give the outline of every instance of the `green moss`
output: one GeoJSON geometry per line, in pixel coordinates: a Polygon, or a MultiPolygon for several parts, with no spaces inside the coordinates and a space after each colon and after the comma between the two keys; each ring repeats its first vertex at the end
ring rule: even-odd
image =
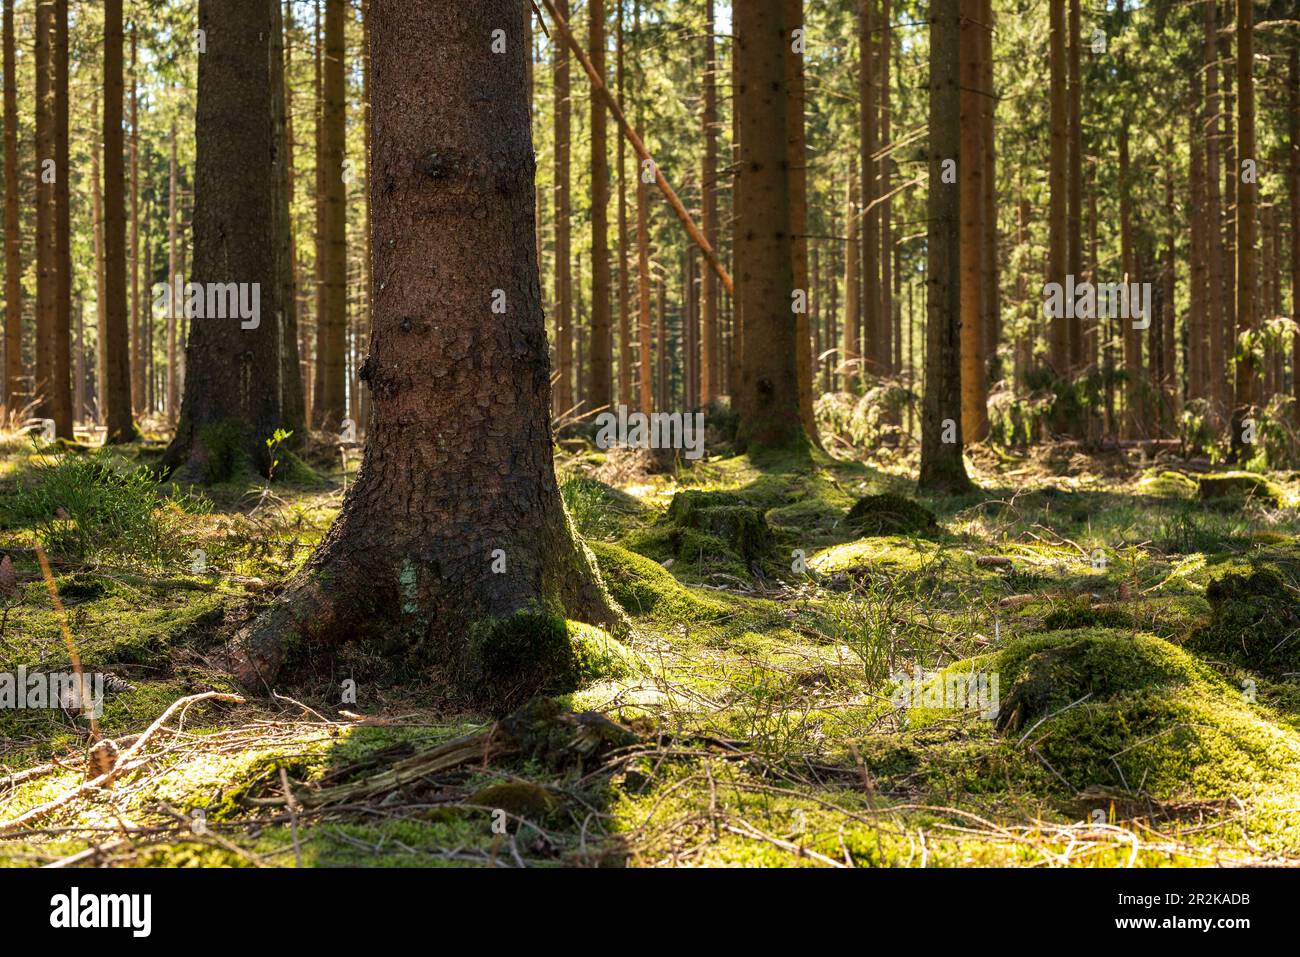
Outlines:
{"type": "Polygon", "coordinates": [[[746,562],[761,558],[771,547],[772,537],[762,508],[747,504],[738,496],[723,492],[685,491],[674,496],[667,513],[668,520],[678,528],[697,530],[723,542],[746,562]]]}
{"type": "Polygon", "coordinates": [[[1202,653],[1241,664],[1267,674],[1278,675],[1300,673],[1300,592],[1290,586],[1276,569],[1261,565],[1245,573],[1230,572],[1212,579],[1205,593],[1212,610],[1211,623],[1193,635],[1188,646],[1202,653]]]}
{"type": "Polygon", "coordinates": [[[248,427],[236,422],[227,420],[202,426],[198,432],[193,460],[201,464],[202,472],[200,479],[204,484],[215,484],[232,480],[252,467],[247,454],[248,427]]]}
{"type": "Polygon", "coordinates": [[[886,493],[866,496],[857,501],[849,511],[845,520],[848,525],[864,535],[927,534],[939,530],[935,515],[923,506],[901,495],[886,493]]]}
{"type": "Polygon", "coordinates": [[[653,615],[658,618],[695,622],[715,620],[725,617],[732,610],[720,600],[694,594],[677,581],[667,570],[654,561],[615,545],[597,542],[589,542],[611,595],[628,614],[635,616],[653,615]]]}
{"type": "Polygon", "coordinates": [[[1265,477],[1247,472],[1231,472],[1218,474],[1198,476],[1199,498],[1225,508],[1235,507],[1247,503],[1262,504],[1276,508],[1281,502],[1281,493],[1277,486],[1265,477]]]}
{"type": "Polygon", "coordinates": [[[1147,471],[1138,481],[1137,490],[1143,494],[1172,499],[1189,500],[1197,497],[1199,489],[1197,480],[1184,473],[1170,470],[1152,470],[1147,471]]]}

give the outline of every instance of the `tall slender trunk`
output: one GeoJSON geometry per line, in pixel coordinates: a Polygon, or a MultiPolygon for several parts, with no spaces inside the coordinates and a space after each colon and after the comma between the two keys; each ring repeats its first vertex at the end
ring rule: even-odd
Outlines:
{"type": "MultiPolygon", "coordinates": [[[[1083,177],[1081,56],[1080,0],[1069,0],[1068,19],[1069,44],[1068,49],[1068,130],[1067,273],[1074,276],[1076,282],[1082,282],[1083,266],[1082,225],[1083,177]]],[[[1082,318],[1075,314],[1066,321],[1068,336],[1067,360],[1070,373],[1076,373],[1086,365],[1083,355],[1082,318]]]]}
{"type": "Polygon", "coordinates": [[[927,207],[927,325],[926,368],[919,486],[924,489],[960,493],[971,489],[962,454],[960,336],[959,332],[961,280],[959,249],[960,185],[942,182],[943,163],[958,161],[961,135],[960,51],[961,17],[960,0],[933,0],[930,9],[928,194],[927,207]]]}
{"type": "Polygon", "coordinates": [[[138,82],[138,44],[136,23],[132,22],[130,32],[129,148],[129,187],[130,195],[129,252],[130,300],[129,304],[131,337],[132,394],[133,406],[141,411],[145,409],[145,387],[146,377],[140,316],[139,163],[138,82]]]}
{"type": "MultiPolygon", "coordinates": [[[[1248,336],[1257,328],[1255,224],[1258,188],[1255,176],[1246,174],[1246,163],[1257,163],[1255,132],[1255,104],[1253,75],[1254,25],[1253,0],[1236,0],[1237,78],[1237,161],[1233,169],[1237,199],[1236,228],[1236,331],[1239,340],[1248,336]]],[[[1253,415],[1260,400],[1253,350],[1243,350],[1236,366],[1232,437],[1233,457],[1239,461],[1250,456],[1254,451],[1245,448],[1244,421],[1253,415]]]]}
{"type": "Polygon", "coordinates": [[[1207,228],[1204,148],[1197,108],[1203,103],[1202,82],[1196,73],[1192,85],[1192,107],[1188,119],[1189,183],[1190,206],[1189,227],[1190,263],[1186,361],[1184,367],[1185,391],[1187,399],[1201,399],[1207,395],[1206,358],[1206,309],[1209,298],[1207,294],[1207,228]]]}
{"type": "Polygon", "coordinates": [[[105,0],[104,9],[105,32],[103,129],[104,159],[104,259],[105,265],[104,338],[100,345],[105,353],[104,394],[105,442],[111,444],[131,441],[135,435],[131,399],[129,321],[127,304],[125,182],[123,139],[123,46],[124,42],[122,0],[105,0]]]}
{"type": "Polygon", "coordinates": [[[795,358],[800,416],[805,433],[811,438],[817,435],[812,396],[812,363],[808,307],[808,300],[814,294],[809,285],[807,160],[804,112],[803,29],[803,0],[784,0],[784,15],[787,34],[784,78],[788,92],[787,121],[787,160],[789,177],[793,290],[802,291],[802,302],[795,301],[795,358]],[[796,42],[795,31],[800,31],[796,42]]]}
{"type": "Polygon", "coordinates": [[[878,193],[879,162],[875,158],[877,146],[876,81],[874,61],[875,0],[859,0],[859,62],[860,168],[862,179],[861,197],[863,210],[861,254],[862,258],[862,289],[861,306],[864,368],[875,375],[881,373],[880,296],[880,249],[879,210],[875,203],[878,193]]]}
{"type": "Polygon", "coordinates": [[[53,85],[55,112],[54,148],[57,177],[54,188],[55,329],[54,346],[54,374],[52,416],[59,436],[70,439],[74,436],[72,388],[72,274],[69,183],[71,166],[69,160],[69,39],[68,0],[56,0],[53,69],[53,85]]]}
{"type": "MultiPolygon", "coordinates": [[[[894,359],[894,278],[893,263],[895,252],[892,234],[891,202],[888,198],[891,187],[892,156],[887,151],[881,159],[878,173],[880,182],[881,286],[881,308],[880,312],[882,369],[887,373],[896,372],[897,365],[894,359]]],[[[881,18],[879,56],[879,143],[882,151],[890,147],[891,127],[891,102],[890,79],[891,49],[891,0],[881,0],[881,18]]]]}
{"type": "Polygon", "coordinates": [[[285,71],[285,32],[280,0],[263,0],[269,4],[272,31],[270,73],[271,94],[270,117],[273,129],[273,173],[275,194],[272,224],[274,267],[279,312],[276,316],[280,366],[281,416],[284,429],[294,434],[290,442],[299,443],[306,425],[305,406],[298,348],[296,266],[292,235],[291,211],[293,154],[289,130],[289,109],[285,71]]]}
{"type": "Polygon", "coordinates": [[[35,128],[37,163],[36,208],[36,246],[37,258],[35,380],[36,412],[38,416],[53,418],[56,390],[55,354],[57,279],[54,213],[54,191],[56,179],[68,174],[58,168],[55,153],[55,133],[56,115],[52,77],[55,0],[38,0],[36,5],[35,68],[36,75],[35,128]]]}
{"type": "Polygon", "coordinates": [[[1206,314],[1209,327],[1209,391],[1214,418],[1219,422],[1224,421],[1227,402],[1226,387],[1226,357],[1229,347],[1226,301],[1227,289],[1224,267],[1226,253],[1224,245],[1220,185],[1219,143],[1221,134],[1220,103],[1218,92],[1216,0],[1205,0],[1203,10],[1204,39],[1203,54],[1205,77],[1205,108],[1202,132],[1206,151],[1205,179],[1207,192],[1206,211],[1208,278],[1209,288],[1206,314]]]}
{"type": "MultiPolygon", "coordinates": [[[[1048,281],[1063,288],[1067,271],[1067,172],[1068,158],[1065,20],[1064,0],[1048,0],[1050,19],[1050,89],[1049,131],[1050,136],[1049,177],[1050,198],[1049,215],[1049,250],[1048,281]]],[[[1059,377],[1069,373],[1069,342],[1067,322],[1063,317],[1048,317],[1051,365],[1059,377]]]]}
{"type": "MultiPolygon", "coordinates": [[[[1120,317],[1124,368],[1125,372],[1124,389],[1125,408],[1123,432],[1125,438],[1138,438],[1143,424],[1139,408],[1143,375],[1141,341],[1131,316],[1120,317]]],[[[1125,284],[1136,281],[1134,248],[1132,233],[1132,192],[1129,145],[1129,117],[1123,116],[1118,133],[1118,161],[1120,225],[1121,267],[1125,284]]]]}
{"type": "MultiPolygon", "coordinates": [[[[1288,69],[1288,99],[1289,195],[1291,254],[1291,315],[1295,321],[1300,322],[1300,38],[1294,38],[1289,52],[1288,69]]],[[[1292,342],[1292,380],[1293,394],[1296,400],[1296,415],[1300,419],[1300,330],[1296,330],[1292,342]]]]}
{"type": "MultiPolygon", "coordinates": [[[[361,9],[363,46],[362,52],[363,169],[364,182],[369,183],[372,168],[371,151],[373,132],[371,94],[370,23],[370,0],[362,0],[361,9]]],[[[372,233],[370,227],[372,211],[369,189],[365,189],[363,194],[364,236],[362,267],[362,283],[364,295],[364,334],[360,341],[360,364],[368,353],[373,330],[374,294],[372,233]]],[[[359,429],[368,430],[371,408],[371,396],[369,388],[358,376],[359,429]]],[[[531,24],[531,10],[526,6],[523,12],[526,24],[531,24]]],[[[530,41],[529,73],[531,78],[531,29],[525,31],[530,41]]],[[[537,216],[540,237],[540,212],[537,216]]],[[[539,192],[534,200],[541,199],[539,192]]]]}
{"type": "Polygon", "coordinates": [[[320,273],[321,287],[318,301],[316,382],[312,413],[314,427],[336,432],[346,414],[347,273],[346,212],[343,178],[346,106],[344,76],[344,32],[346,0],[325,0],[324,61],[322,67],[322,97],[320,174],[324,208],[321,216],[323,261],[320,273]]]}
{"type": "MultiPolygon", "coordinates": [[[[610,178],[607,150],[607,108],[599,96],[593,94],[590,99],[591,162],[591,259],[592,281],[591,289],[590,388],[588,398],[592,409],[610,406],[612,397],[610,296],[611,278],[608,243],[608,214],[610,178]]],[[[589,26],[588,45],[592,64],[603,83],[606,77],[605,56],[605,0],[589,0],[589,26]]]]}
{"type": "MultiPolygon", "coordinates": [[[[96,315],[97,342],[96,355],[96,384],[95,397],[97,422],[104,423],[106,382],[106,295],[105,280],[104,213],[101,183],[101,137],[95,136],[92,143],[91,154],[92,225],[95,261],[96,315]]],[[[98,117],[100,95],[97,89],[94,98],[92,114],[98,117]]]]}
{"type": "MultiPolygon", "coordinates": [[[[168,283],[173,290],[183,286],[179,271],[179,216],[177,138],[177,124],[173,119],[170,138],[168,221],[168,283]]],[[[178,416],[180,400],[180,374],[177,349],[177,304],[174,296],[168,298],[166,343],[167,355],[167,391],[166,408],[168,424],[174,428],[178,416]]]]}
{"type": "MultiPolygon", "coordinates": [[[[630,281],[628,255],[628,217],[626,187],[626,138],[617,134],[618,228],[618,251],[619,315],[618,319],[619,337],[618,400],[621,405],[630,407],[632,403],[632,357],[630,318],[630,281]]],[[[624,109],[625,72],[624,67],[624,0],[616,0],[616,75],[617,97],[620,110],[624,109]]]]}
{"type": "Polygon", "coordinates": [[[4,0],[3,21],[3,85],[5,205],[5,262],[4,383],[5,391],[0,395],[7,410],[12,413],[22,404],[20,386],[23,371],[22,350],[22,240],[19,213],[19,194],[17,154],[17,87],[15,73],[14,0],[4,0]]]}
{"type": "Polygon", "coordinates": [[[848,170],[845,246],[844,342],[836,364],[844,369],[844,390],[853,393],[859,380],[860,336],[860,310],[859,305],[861,285],[859,279],[861,256],[859,246],[859,225],[861,214],[858,190],[857,157],[850,154],[848,170]]]}
{"type": "MultiPolygon", "coordinates": [[[[702,199],[702,228],[709,244],[717,250],[719,240],[717,190],[718,115],[716,82],[719,65],[716,52],[714,0],[705,0],[706,17],[705,64],[703,81],[702,116],[704,147],[701,183],[702,199]]],[[[713,403],[721,391],[720,386],[718,319],[718,279],[713,269],[704,269],[702,273],[701,304],[702,346],[701,369],[701,396],[705,406],[713,403]]]]}
{"type": "MultiPolygon", "coordinates": [[[[555,278],[557,379],[555,411],[563,415],[574,409],[573,314],[571,239],[570,146],[571,132],[570,75],[570,55],[566,43],[553,43],[555,194],[555,278]]],[[[568,0],[556,0],[558,8],[567,21],[569,13],[568,0]]],[[[638,197],[644,188],[638,185],[638,197]]]]}
{"type": "Polygon", "coordinates": [[[974,442],[984,440],[988,431],[984,317],[984,246],[985,240],[983,179],[984,175],[982,69],[983,37],[981,0],[961,0],[962,19],[960,44],[961,94],[961,133],[959,169],[960,199],[960,315],[962,424],[963,439],[974,442]]]}

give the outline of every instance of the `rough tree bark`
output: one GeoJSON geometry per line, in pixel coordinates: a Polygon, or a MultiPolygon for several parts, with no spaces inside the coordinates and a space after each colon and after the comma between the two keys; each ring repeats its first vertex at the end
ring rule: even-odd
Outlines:
{"type": "Polygon", "coordinates": [[[740,446],[795,447],[808,441],[801,419],[796,364],[795,323],[790,321],[791,292],[794,288],[790,186],[787,151],[787,111],[791,108],[785,81],[785,63],[790,37],[784,25],[784,0],[753,0],[734,9],[738,82],[736,95],[741,147],[739,175],[743,182],[744,200],[740,210],[737,290],[745,325],[737,408],[739,415],[737,439],[740,446]]]}
{"type": "MultiPolygon", "coordinates": [[[[570,53],[567,45],[557,41],[553,44],[554,136],[555,228],[555,284],[557,381],[555,392],[555,411],[559,416],[570,412],[575,406],[573,383],[573,307],[571,241],[570,144],[571,135],[570,74],[570,53]]],[[[560,12],[567,19],[569,13],[568,0],[556,0],[560,12]]],[[[639,202],[644,187],[638,185],[639,202]]]]}
{"type": "Polygon", "coordinates": [[[69,158],[69,21],[68,0],[56,0],[53,46],[54,154],[57,176],[53,191],[53,202],[55,292],[54,376],[52,387],[52,415],[58,436],[69,439],[75,437],[72,394],[72,274],[69,185],[71,173],[69,158]]]}
{"type": "Polygon", "coordinates": [[[279,335],[281,414],[283,428],[295,433],[289,442],[296,444],[302,440],[305,426],[305,402],[299,363],[295,269],[290,213],[292,196],[291,175],[292,151],[288,128],[288,103],[286,98],[284,20],[279,0],[266,0],[270,9],[272,37],[270,54],[271,116],[273,139],[273,173],[275,196],[273,211],[274,269],[277,287],[276,302],[278,314],[275,318],[279,335]]]}
{"type": "Polygon", "coordinates": [[[599,625],[618,622],[588,553],[577,541],[564,511],[554,474],[549,417],[549,370],[533,220],[534,156],[529,125],[523,23],[516,0],[410,6],[401,0],[371,0],[375,162],[371,184],[377,291],[372,348],[362,373],[373,393],[372,427],[360,473],[326,539],[280,601],[233,642],[227,664],[244,683],[274,679],[291,647],[308,657],[347,639],[369,642],[393,658],[416,657],[445,685],[495,707],[544,686],[552,676],[534,666],[553,649],[526,627],[512,648],[476,641],[479,621],[547,607],[599,625]],[[518,655],[507,677],[487,657],[518,655]],[[506,313],[491,312],[494,288],[505,291],[506,313]],[[505,30],[505,53],[491,52],[493,30],[505,30]]]}
{"type": "MultiPolygon", "coordinates": [[[[1048,281],[1064,286],[1067,269],[1067,110],[1065,35],[1066,24],[1064,0],[1049,0],[1050,27],[1049,48],[1050,74],[1049,98],[1050,102],[1049,119],[1050,141],[1049,164],[1049,248],[1048,281]]],[[[1062,317],[1048,317],[1051,365],[1058,376],[1065,376],[1069,370],[1069,345],[1067,321],[1062,317]]]]}
{"type": "Polygon", "coordinates": [[[320,174],[324,205],[320,223],[323,231],[321,281],[317,321],[317,364],[312,413],[314,426],[325,431],[337,431],[346,413],[347,268],[345,195],[343,177],[346,104],[344,77],[344,30],[346,10],[345,0],[325,0],[324,61],[322,68],[321,169],[320,174]]]}
{"type": "MultiPolygon", "coordinates": [[[[608,242],[608,214],[610,179],[607,145],[607,111],[601,97],[593,94],[590,99],[591,161],[591,314],[588,401],[592,410],[608,407],[612,400],[612,361],[610,299],[611,283],[608,242]]],[[[605,0],[589,0],[589,57],[603,84],[606,78],[605,55],[605,0]]]]}
{"type": "MultiPolygon", "coordinates": [[[[1236,331],[1239,340],[1249,337],[1257,328],[1255,223],[1258,188],[1255,176],[1245,176],[1243,168],[1246,162],[1256,163],[1254,79],[1253,74],[1253,0],[1236,0],[1237,80],[1237,148],[1233,174],[1236,185],[1237,208],[1236,219],[1236,331]]],[[[1245,421],[1253,415],[1260,400],[1254,349],[1242,349],[1235,370],[1235,399],[1232,417],[1231,444],[1234,460],[1241,461],[1253,455],[1254,450],[1247,447],[1245,421]]]]}
{"type": "MultiPolygon", "coordinates": [[[[719,240],[717,190],[718,115],[716,81],[719,65],[716,53],[714,0],[705,0],[706,17],[705,64],[703,81],[702,116],[704,146],[701,187],[702,191],[702,215],[701,226],[710,245],[717,250],[719,240]]],[[[701,305],[702,332],[701,393],[703,403],[707,406],[716,400],[720,391],[718,332],[718,281],[713,269],[704,269],[702,274],[701,305]]]]}
{"type": "Polygon", "coordinates": [[[125,177],[122,127],[124,90],[123,71],[123,29],[122,0],[105,0],[105,36],[103,129],[104,159],[104,269],[105,273],[104,338],[99,347],[104,351],[104,384],[102,397],[106,430],[105,443],[127,443],[135,438],[130,391],[130,355],[126,279],[125,177]]]}
{"type": "Polygon", "coordinates": [[[985,241],[983,177],[984,171],[982,69],[983,42],[980,0],[961,0],[962,19],[960,45],[961,93],[961,133],[958,175],[960,185],[961,353],[962,430],[964,438],[971,441],[982,441],[988,432],[986,361],[984,327],[984,263],[985,241]]]}
{"type": "Polygon", "coordinates": [[[243,283],[250,296],[256,286],[261,308],[255,319],[191,315],[184,392],[176,434],[161,462],[164,471],[181,470],[184,477],[195,482],[225,479],[244,462],[266,475],[271,461],[266,441],[282,424],[278,317],[280,289],[275,266],[275,229],[282,224],[275,215],[274,140],[272,122],[270,5],[239,0],[200,0],[199,26],[206,31],[207,50],[199,59],[192,281],[207,292],[243,283]]]}
{"type": "Polygon", "coordinates": [[[960,342],[961,286],[959,246],[960,186],[956,181],[943,182],[944,163],[957,163],[960,147],[960,0],[932,0],[930,27],[929,130],[927,224],[927,351],[919,488],[957,494],[971,490],[962,455],[960,342]]]}
{"type": "Polygon", "coordinates": [[[21,404],[20,381],[23,373],[22,350],[22,273],[17,162],[17,88],[15,70],[14,0],[4,0],[3,23],[3,67],[5,214],[5,372],[3,404],[12,413],[21,404]]]}

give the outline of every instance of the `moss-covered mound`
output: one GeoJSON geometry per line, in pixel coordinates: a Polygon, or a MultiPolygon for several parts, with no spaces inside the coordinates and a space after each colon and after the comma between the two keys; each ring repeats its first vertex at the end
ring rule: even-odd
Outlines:
{"type": "Polygon", "coordinates": [[[503,714],[518,707],[535,695],[558,694],[573,691],[598,678],[627,674],[635,660],[628,650],[598,628],[568,621],[550,609],[524,609],[507,617],[481,620],[471,628],[469,646],[472,680],[481,690],[486,704],[494,713],[503,714]]]}
{"type": "Polygon", "coordinates": [[[722,601],[692,593],[655,561],[615,545],[593,541],[588,543],[594,553],[611,596],[631,615],[638,617],[653,614],[657,618],[697,622],[720,619],[730,612],[722,601]]]}
{"type": "Polygon", "coordinates": [[[1198,497],[1199,485],[1197,480],[1181,472],[1170,470],[1159,470],[1153,469],[1147,471],[1138,482],[1138,491],[1143,494],[1164,498],[1188,500],[1198,497]]]}
{"type": "Polygon", "coordinates": [[[916,534],[932,533],[938,529],[935,515],[923,506],[903,496],[889,493],[863,497],[850,509],[846,518],[846,524],[865,535],[916,534]]]}
{"type": "Polygon", "coordinates": [[[1230,572],[1211,581],[1206,591],[1213,617],[1210,624],[1193,635],[1188,644],[1199,653],[1235,662],[1249,668],[1270,674],[1300,673],[1300,592],[1291,587],[1277,570],[1262,565],[1246,573],[1230,572]]]}
{"type": "Polygon", "coordinates": [[[1150,636],[1090,629],[1038,635],[1014,642],[1002,652],[954,667],[978,668],[999,676],[1003,701],[996,725],[1006,735],[1007,745],[1018,751],[1028,749],[1054,771],[1057,780],[1078,791],[1091,787],[1115,787],[1160,798],[1189,794],[1205,797],[1245,796],[1268,788],[1296,786],[1300,781],[1300,737],[1191,655],[1169,643],[1150,636]]]}
{"type": "Polygon", "coordinates": [[[1220,474],[1198,476],[1199,499],[1224,507],[1231,507],[1249,502],[1276,507],[1280,504],[1281,494],[1277,486],[1262,476],[1244,472],[1232,472],[1220,474]]]}

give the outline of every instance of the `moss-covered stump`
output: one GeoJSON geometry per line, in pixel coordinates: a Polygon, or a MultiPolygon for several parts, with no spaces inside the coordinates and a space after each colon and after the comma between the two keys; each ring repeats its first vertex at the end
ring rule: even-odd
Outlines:
{"type": "Polygon", "coordinates": [[[762,508],[746,504],[739,496],[723,492],[685,491],[674,495],[667,514],[669,522],[681,529],[695,530],[718,539],[747,562],[760,559],[772,545],[772,535],[762,508]]]}
{"type": "Polygon", "coordinates": [[[846,524],[865,535],[922,534],[932,533],[939,530],[935,515],[923,506],[901,495],[885,493],[863,497],[851,507],[846,518],[846,524]]]}
{"type": "Polygon", "coordinates": [[[1278,675],[1300,673],[1300,592],[1290,586],[1276,569],[1263,566],[1246,573],[1229,573],[1211,581],[1205,592],[1213,614],[1211,623],[1191,637],[1187,646],[1202,654],[1234,662],[1265,674],[1278,675]]]}
{"type": "Polygon", "coordinates": [[[1276,507],[1280,504],[1280,492],[1274,484],[1262,476],[1244,472],[1218,474],[1197,476],[1199,499],[1221,507],[1230,507],[1241,504],[1252,503],[1276,507]]]}

